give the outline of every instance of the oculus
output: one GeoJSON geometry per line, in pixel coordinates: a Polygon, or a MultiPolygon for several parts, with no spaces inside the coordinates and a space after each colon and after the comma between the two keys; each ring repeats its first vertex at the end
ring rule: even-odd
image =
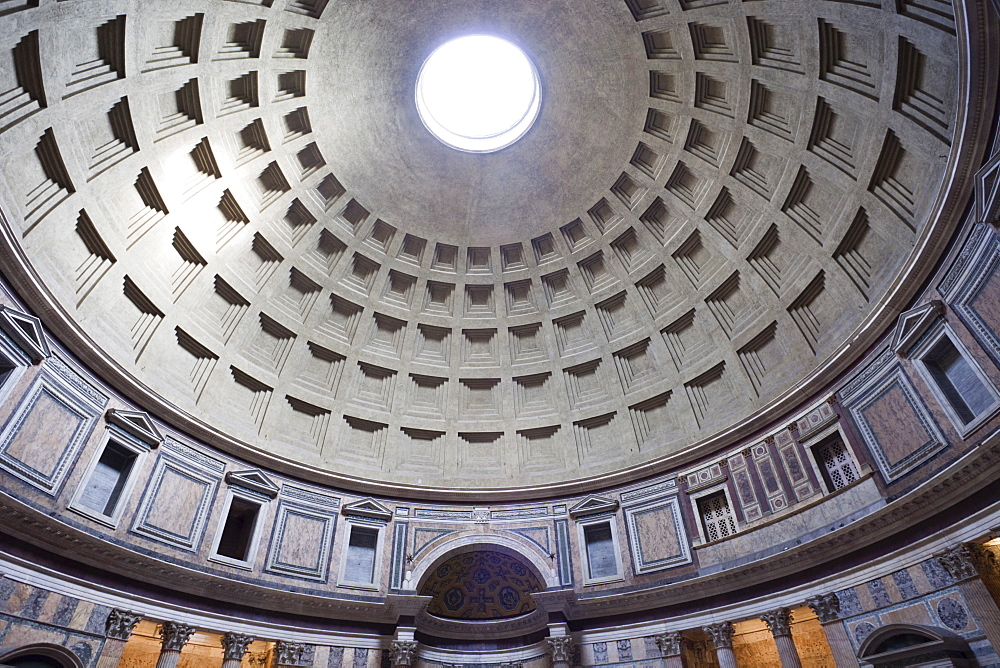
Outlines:
{"type": "Polygon", "coordinates": [[[476,153],[489,153],[505,148],[520,139],[530,128],[536,119],[541,106],[541,88],[537,70],[522,50],[508,41],[490,35],[469,35],[446,42],[433,51],[423,64],[418,75],[415,92],[416,108],[425,127],[441,142],[458,150],[476,153]]]}

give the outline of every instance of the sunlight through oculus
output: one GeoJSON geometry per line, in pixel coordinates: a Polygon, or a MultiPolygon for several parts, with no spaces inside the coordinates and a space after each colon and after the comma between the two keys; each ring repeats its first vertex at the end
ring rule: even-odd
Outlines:
{"type": "Polygon", "coordinates": [[[517,141],[528,131],[538,115],[541,99],[540,81],[534,65],[518,47],[502,39],[486,35],[471,35],[449,41],[437,48],[425,61],[418,76],[416,87],[416,106],[422,122],[433,135],[447,145],[462,151],[483,153],[497,151],[517,141]]]}

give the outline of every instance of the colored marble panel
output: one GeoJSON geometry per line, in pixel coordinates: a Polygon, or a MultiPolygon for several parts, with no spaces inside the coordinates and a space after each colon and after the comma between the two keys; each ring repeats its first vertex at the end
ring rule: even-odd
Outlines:
{"type": "Polygon", "coordinates": [[[857,403],[850,408],[861,432],[885,477],[890,480],[895,479],[938,450],[946,443],[936,424],[921,402],[909,381],[900,369],[896,369],[878,385],[867,390],[857,403]]]}

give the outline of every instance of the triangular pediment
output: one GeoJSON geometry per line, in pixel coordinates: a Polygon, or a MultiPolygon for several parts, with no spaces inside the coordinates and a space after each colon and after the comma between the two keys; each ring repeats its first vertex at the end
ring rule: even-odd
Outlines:
{"type": "Polygon", "coordinates": [[[50,355],[50,350],[46,341],[40,320],[35,317],[5,306],[0,306],[0,327],[23,351],[33,362],[37,363],[50,355]]]}
{"type": "Polygon", "coordinates": [[[392,512],[390,509],[369,497],[364,499],[347,504],[342,508],[343,514],[359,516],[387,522],[392,518],[392,512]]]}
{"type": "Polygon", "coordinates": [[[615,512],[619,506],[619,501],[595,495],[591,495],[569,509],[570,516],[574,518],[590,515],[615,512]]]}
{"type": "Polygon", "coordinates": [[[158,430],[147,413],[139,411],[130,411],[115,409],[109,409],[106,414],[105,418],[108,423],[115,425],[152,448],[156,448],[163,441],[163,437],[158,430]]]}
{"type": "Polygon", "coordinates": [[[254,470],[234,471],[226,474],[226,482],[231,485],[240,486],[258,492],[272,498],[278,495],[279,487],[264,474],[260,470],[252,469],[254,470]]]}
{"type": "Polygon", "coordinates": [[[892,350],[905,357],[916,342],[944,313],[945,309],[943,302],[939,300],[934,300],[928,303],[902,313],[898,318],[897,325],[892,338],[892,350]]]}
{"type": "Polygon", "coordinates": [[[976,175],[976,205],[978,209],[978,221],[997,225],[1000,220],[1000,150],[992,156],[976,175]]]}

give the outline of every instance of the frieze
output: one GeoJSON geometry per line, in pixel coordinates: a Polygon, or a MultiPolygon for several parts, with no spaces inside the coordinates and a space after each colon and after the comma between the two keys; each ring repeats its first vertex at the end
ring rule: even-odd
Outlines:
{"type": "Polygon", "coordinates": [[[867,364],[861,373],[843,387],[839,393],[842,403],[847,401],[864,388],[876,376],[880,374],[893,364],[897,362],[897,357],[893,350],[885,343],[886,348],[867,364]]]}
{"type": "Polygon", "coordinates": [[[226,465],[223,461],[213,458],[191,446],[171,436],[166,436],[163,442],[163,452],[168,451],[193,463],[198,464],[210,470],[221,474],[225,469],[226,465]]]}
{"type": "Polygon", "coordinates": [[[95,405],[102,409],[109,403],[109,397],[100,392],[92,385],[84,380],[82,376],[73,369],[57,355],[51,355],[44,360],[43,367],[52,371],[72,386],[76,390],[95,405]]]}
{"type": "Polygon", "coordinates": [[[320,493],[306,489],[289,485],[283,485],[281,489],[281,496],[321,507],[334,509],[339,507],[341,502],[340,498],[320,493]]]}
{"type": "Polygon", "coordinates": [[[640,488],[622,492],[619,497],[622,503],[645,498],[653,495],[671,493],[677,490],[677,482],[675,477],[652,485],[648,485],[640,488]]]}
{"type": "Polygon", "coordinates": [[[993,228],[988,224],[981,222],[973,226],[972,231],[965,243],[959,255],[946,275],[938,285],[938,290],[947,300],[952,298],[951,292],[961,278],[965,274],[972,257],[982,250],[984,239],[995,234],[993,228]]]}

